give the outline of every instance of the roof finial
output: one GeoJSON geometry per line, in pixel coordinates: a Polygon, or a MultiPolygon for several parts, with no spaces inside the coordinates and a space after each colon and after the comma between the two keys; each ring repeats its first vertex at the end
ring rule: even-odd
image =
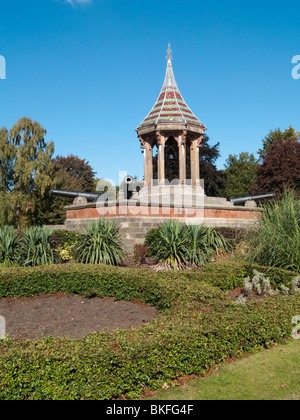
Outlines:
{"type": "Polygon", "coordinates": [[[168,46],[167,55],[167,59],[168,61],[173,59],[171,45],[169,42],[168,46]]]}

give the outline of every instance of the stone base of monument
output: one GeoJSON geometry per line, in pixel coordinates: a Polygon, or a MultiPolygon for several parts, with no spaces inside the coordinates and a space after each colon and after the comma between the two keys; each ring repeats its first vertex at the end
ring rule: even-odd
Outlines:
{"type": "Polygon", "coordinates": [[[249,228],[261,217],[262,209],[257,207],[255,202],[248,202],[244,205],[235,205],[225,198],[205,196],[201,187],[190,187],[183,192],[178,186],[170,187],[160,186],[153,190],[142,189],[140,194],[134,194],[130,200],[122,199],[121,193],[117,201],[75,204],[66,207],[67,214],[64,227],[69,230],[83,232],[87,227],[89,223],[103,217],[110,220],[114,220],[120,227],[122,242],[127,252],[131,253],[136,243],[143,243],[145,235],[149,230],[160,225],[167,220],[177,220],[182,223],[189,224],[202,224],[209,227],[249,228]]]}

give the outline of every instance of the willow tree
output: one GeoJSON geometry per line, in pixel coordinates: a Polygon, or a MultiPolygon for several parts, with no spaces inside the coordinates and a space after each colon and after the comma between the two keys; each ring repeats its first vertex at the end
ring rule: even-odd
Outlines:
{"type": "Polygon", "coordinates": [[[54,144],[51,140],[48,144],[45,139],[46,135],[46,129],[37,122],[29,118],[23,117],[9,131],[5,128],[1,129],[0,134],[0,140],[1,184],[0,191],[1,209],[0,224],[14,224],[19,227],[23,225],[36,222],[36,216],[38,208],[42,205],[42,200],[50,191],[52,184],[52,180],[50,175],[52,163],[51,159],[54,152],[54,144]]]}

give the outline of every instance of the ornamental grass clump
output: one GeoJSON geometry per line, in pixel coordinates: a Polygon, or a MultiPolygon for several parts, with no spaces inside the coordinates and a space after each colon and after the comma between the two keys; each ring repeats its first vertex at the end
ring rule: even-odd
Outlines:
{"type": "Polygon", "coordinates": [[[291,192],[285,192],[281,201],[277,201],[267,204],[261,218],[257,223],[252,234],[248,237],[249,252],[248,259],[259,264],[272,267],[276,267],[300,272],[300,200],[291,192]]]}
{"type": "Polygon", "coordinates": [[[53,264],[61,261],[58,253],[55,248],[55,242],[51,239],[52,231],[46,228],[37,226],[23,230],[21,234],[21,243],[20,254],[21,264],[25,266],[30,266],[34,267],[42,265],[53,264]]]}
{"type": "Polygon", "coordinates": [[[159,259],[159,263],[156,268],[158,270],[170,269],[177,270],[186,268],[189,262],[189,239],[187,226],[172,220],[162,224],[159,230],[159,233],[150,245],[152,255],[155,255],[159,259]]]}
{"type": "Polygon", "coordinates": [[[20,239],[16,230],[11,226],[5,226],[0,229],[0,266],[10,266],[18,264],[20,255],[20,239]]]}
{"type": "Polygon", "coordinates": [[[118,228],[114,222],[110,223],[104,219],[100,219],[96,222],[93,222],[88,225],[87,232],[80,237],[74,248],[75,258],[77,262],[88,264],[97,264],[120,265],[126,256],[123,250],[120,238],[119,226],[118,228]]]}
{"type": "Polygon", "coordinates": [[[189,244],[189,260],[190,264],[197,266],[202,266],[206,263],[209,262],[218,251],[220,249],[228,251],[230,247],[228,242],[222,234],[218,233],[215,229],[206,227],[202,225],[191,225],[187,227],[188,232],[189,244]]]}
{"type": "Polygon", "coordinates": [[[186,225],[173,220],[163,223],[155,233],[151,242],[151,235],[148,235],[147,240],[151,255],[159,259],[159,262],[156,268],[158,270],[179,270],[194,266],[201,267],[208,262],[211,261],[220,248],[229,251],[229,243],[222,235],[212,228],[208,228],[202,225],[186,225]]]}

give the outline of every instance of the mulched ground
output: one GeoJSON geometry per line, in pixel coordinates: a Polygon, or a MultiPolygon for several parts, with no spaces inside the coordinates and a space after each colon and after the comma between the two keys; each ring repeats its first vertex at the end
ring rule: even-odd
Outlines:
{"type": "Polygon", "coordinates": [[[106,331],[111,331],[115,329],[127,329],[151,322],[158,313],[156,309],[145,304],[122,301],[116,301],[112,298],[107,298],[103,299],[97,298],[88,299],[77,295],[71,295],[57,294],[55,295],[47,295],[37,296],[33,298],[12,298],[0,299],[0,315],[5,316],[6,326],[6,335],[11,338],[16,339],[30,339],[41,338],[42,336],[63,337],[74,339],[79,339],[90,333],[106,331]]]}

